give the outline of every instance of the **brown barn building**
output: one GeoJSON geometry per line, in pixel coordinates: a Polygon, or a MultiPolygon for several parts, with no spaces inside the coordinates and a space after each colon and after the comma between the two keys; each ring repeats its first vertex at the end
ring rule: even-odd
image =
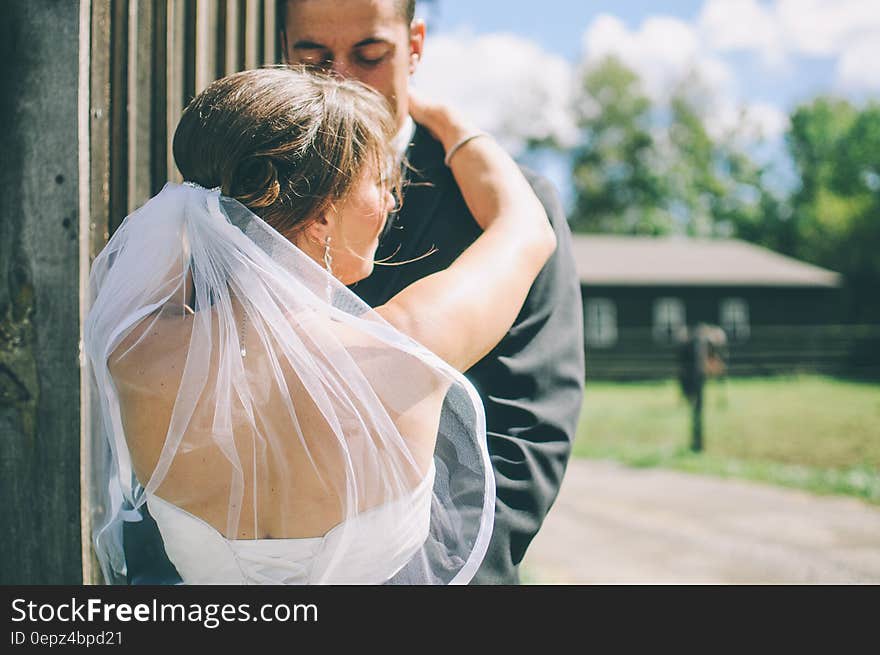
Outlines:
{"type": "Polygon", "coordinates": [[[755,375],[806,372],[875,376],[880,374],[880,341],[876,327],[841,325],[843,281],[841,275],[739,240],[581,235],[574,235],[574,251],[583,294],[588,378],[595,379],[634,379],[675,376],[677,340],[683,329],[702,323],[717,324],[725,330],[729,345],[728,372],[733,375],[755,375]]]}

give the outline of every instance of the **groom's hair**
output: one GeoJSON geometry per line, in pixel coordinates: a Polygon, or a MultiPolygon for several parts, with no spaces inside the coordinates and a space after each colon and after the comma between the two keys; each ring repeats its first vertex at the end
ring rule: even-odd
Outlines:
{"type": "MultiPolygon", "coordinates": [[[[416,0],[395,0],[400,15],[407,25],[410,25],[414,19],[415,14],[416,0]]],[[[280,32],[284,32],[286,28],[286,15],[289,4],[298,0],[276,0],[276,23],[279,27],[280,32]]]]}
{"type": "Polygon", "coordinates": [[[361,83],[311,72],[303,67],[283,67],[244,71],[214,81],[186,107],[173,138],[173,157],[184,179],[207,188],[221,187],[222,194],[240,201],[288,239],[325,213],[334,202],[345,199],[367,173],[386,180],[387,189],[399,191],[400,166],[392,165],[396,157],[391,141],[397,127],[382,95],[361,83]]]}

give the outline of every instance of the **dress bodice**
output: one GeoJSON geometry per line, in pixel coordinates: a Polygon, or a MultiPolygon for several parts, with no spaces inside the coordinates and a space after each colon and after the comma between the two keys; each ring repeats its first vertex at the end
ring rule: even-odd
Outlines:
{"type": "Polygon", "coordinates": [[[159,528],[167,554],[185,584],[307,584],[321,582],[344,584],[381,584],[395,575],[422,546],[428,534],[433,493],[434,467],[432,463],[429,473],[411,494],[387,504],[368,509],[337,525],[321,537],[247,540],[228,539],[202,519],[153,494],[146,495],[149,509],[159,528]],[[330,575],[324,578],[330,559],[338,550],[339,541],[346,539],[355,540],[344,547],[345,557],[330,568],[330,575]]]}

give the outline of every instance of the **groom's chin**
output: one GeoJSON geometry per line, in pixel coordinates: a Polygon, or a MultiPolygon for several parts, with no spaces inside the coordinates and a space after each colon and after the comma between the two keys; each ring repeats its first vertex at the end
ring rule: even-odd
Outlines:
{"type": "Polygon", "coordinates": [[[356,272],[352,272],[349,276],[341,280],[346,286],[351,286],[365,279],[371,275],[373,271],[374,265],[372,261],[364,264],[362,268],[356,272]]]}
{"type": "Polygon", "coordinates": [[[371,260],[367,263],[365,263],[360,275],[357,281],[360,281],[369,277],[372,273],[374,269],[374,264],[371,260]]]}

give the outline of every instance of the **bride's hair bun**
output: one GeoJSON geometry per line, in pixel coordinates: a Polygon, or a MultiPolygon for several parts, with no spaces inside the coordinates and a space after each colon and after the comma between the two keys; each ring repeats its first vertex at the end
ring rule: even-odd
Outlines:
{"type": "Polygon", "coordinates": [[[281,190],[278,170],[274,162],[269,157],[253,157],[241,161],[229,181],[229,194],[247,206],[253,208],[264,208],[269,207],[277,201],[281,190]]]}
{"type": "Polygon", "coordinates": [[[258,69],[237,73],[213,82],[191,102],[182,115],[173,140],[173,156],[184,179],[197,180],[208,187],[221,186],[223,194],[235,198],[288,238],[322,215],[333,203],[346,198],[365,173],[375,171],[376,177],[388,170],[393,171],[388,188],[399,191],[400,167],[391,163],[396,158],[391,142],[397,128],[384,97],[359,82],[336,78],[297,67],[258,69]]]}

